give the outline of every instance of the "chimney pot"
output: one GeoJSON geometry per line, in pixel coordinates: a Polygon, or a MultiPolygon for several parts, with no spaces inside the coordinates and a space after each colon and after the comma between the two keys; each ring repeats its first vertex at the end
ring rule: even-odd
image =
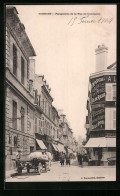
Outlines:
{"type": "Polygon", "coordinates": [[[108,49],[103,43],[102,45],[98,45],[98,47],[95,51],[96,55],[96,72],[97,72],[107,69],[107,57],[108,49]]]}

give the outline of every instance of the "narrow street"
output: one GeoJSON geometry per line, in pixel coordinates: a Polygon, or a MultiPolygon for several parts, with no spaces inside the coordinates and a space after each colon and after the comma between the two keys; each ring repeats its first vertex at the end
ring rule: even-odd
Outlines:
{"type": "Polygon", "coordinates": [[[116,179],[116,168],[112,166],[107,167],[99,166],[91,166],[79,167],[76,160],[72,160],[71,162],[71,166],[70,167],[65,165],[61,167],[60,163],[58,162],[56,162],[52,163],[51,170],[46,173],[47,172],[43,172],[40,176],[39,174],[34,172],[35,171],[31,171],[31,173],[27,174],[28,173],[24,173],[20,176],[16,176],[12,177],[6,179],[6,182],[40,182],[65,181],[115,181],[116,179]]]}

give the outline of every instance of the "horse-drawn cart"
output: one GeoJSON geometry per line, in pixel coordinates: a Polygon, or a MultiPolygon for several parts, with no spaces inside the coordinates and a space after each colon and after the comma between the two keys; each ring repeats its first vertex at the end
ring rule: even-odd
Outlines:
{"type": "Polygon", "coordinates": [[[49,159],[48,161],[48,156],[43,154],[40,152],[34,152],[30,154],[27,158],[23,158],[16,160],[16,163],[18,174],[21,174],[22,173],[22,169],[26,168],[28,173],[30,173],[30,169],[34,169],[39,172],[40,175],[43,171],[44,169],[46,172],[51,169],[49,169],[49,163],[48,165],[49,159]]]}

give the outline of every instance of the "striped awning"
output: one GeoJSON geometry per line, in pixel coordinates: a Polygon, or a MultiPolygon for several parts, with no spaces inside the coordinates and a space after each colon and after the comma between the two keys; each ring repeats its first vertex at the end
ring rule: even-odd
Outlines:
{"type": "Polygon", "coordinates": [[[57,148],[59,152],[64,152],[65,153],[64,145],[63,145],[59,143],[60,144],[56,145],[57,148]]]}
{"type": "Polygon", "coordinates": [[[47,149],[45,145],[42,140],[40,140],[36,139],[36,140],[38,144],[41,149],[47,149]]]}
{"type": "Polygon", "coordinates": [[[54,144],[52,144],[53,147],[55,151],[58,151],[57,146],[54,144]]]}
{"type": "Polygon", "coordinates": [[[116,147],[116,138],[112,137],[114,138],[110,137],[112,138],[102,137],[98,137],[100,138],[90,138],[87,143],[84,147],[89,147],[87,148],[92,147],[116,147]]]}
{"type": "Polygon", "coordinates": [[[72,153],[74,152],[70,149],[68,149],[69,154],[70,153],[72,153]]]}

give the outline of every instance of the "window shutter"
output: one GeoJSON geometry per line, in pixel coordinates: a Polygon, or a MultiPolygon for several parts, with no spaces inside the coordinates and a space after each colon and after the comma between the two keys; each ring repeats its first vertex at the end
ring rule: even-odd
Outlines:
{"type": "Polygon", "coordinates": [[[112,101],[112,88],[111,84],[106,84],[106,101],[112,101]]]}
{"type": "Polygon", "coordinates": [[[113,85],[113,101],[117,100],[116,99],[116,85],[113,85]]]}
{"type": "Polygon", "coordinates": [[[113,110],[113,129],[116,129],[116,110],[113,110]]]}

